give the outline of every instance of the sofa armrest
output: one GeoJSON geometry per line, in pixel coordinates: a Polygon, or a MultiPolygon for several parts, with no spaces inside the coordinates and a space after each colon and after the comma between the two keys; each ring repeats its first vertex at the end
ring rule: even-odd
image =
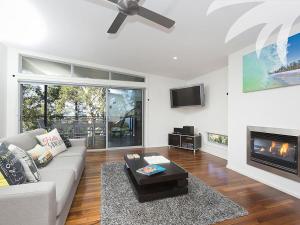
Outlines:
{"type": "Polygon", "coordinates": [[[85,146],[86,148],[86,138],[82,138],[80,139],[70,139],[71,145],[74,146],[85,146]]]}
{"type": "Polygon", "coordinates": [[[42,182],[38,183],[34,183],[11,186],[4,188],[0,188],[0,206],[1,224],[10,225],[23,225],[27,224],[34,225],[55,225],[56,221],[56,190],[55,183],[51,182],[42,182]]]}

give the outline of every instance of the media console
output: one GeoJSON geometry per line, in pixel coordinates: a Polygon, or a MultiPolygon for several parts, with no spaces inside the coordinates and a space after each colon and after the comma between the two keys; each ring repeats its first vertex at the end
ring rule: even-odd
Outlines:
{"type": "Polygon", "coordinates": [[[202,141],[201,140],[201,135],[191,135],[177,134],[171,133],[173,134],[168,134],[168,145],[171,147],[179,148],[184,149],[191,150],[195,152],[196,150],[200,150],[202,141]]]}

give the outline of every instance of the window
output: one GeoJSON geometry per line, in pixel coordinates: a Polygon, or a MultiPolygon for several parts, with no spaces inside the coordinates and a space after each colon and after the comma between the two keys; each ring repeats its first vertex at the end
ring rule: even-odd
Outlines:
{"type": "Polygon", "coordinates": [[[55,128],[59,130],[59,132],[70,138],[86,138],[88,147],[93,148],[102,149],[106,148],[106,88],[102,87],[78,86],[54,85],[30,84],[21,84],[22,93],[20,97],[22,102],[21,115],[21,132],[40,128],[44,128],[50,130],[55,128]]]}
{"type": "Polygon", "coordinates": [[[145,78],[136,76],[128,75],[117,73],[112,72],[111,74],[111,78],[112,80],[125,81],[140,82],[145,82],[145,78]]]}
{"type": "Polygon", "coordinates": [[[109,73],[108,71],[98,70],[100,69],[87,68],[78,66],[74,66],[73,75],[73,76],[78,77],[83,77],[97,79],[104,79],[108,80],[109,78],[109,73]]]}
{"type": "Polygon", "coordinates": [[[63,85],[41,84],[27,84],[20,84],[21,91],[20,98],[21,105],[20,112],[21,115],[20,126],[22,132],[39,128],[44,128],[48,130],[57,129],[66,136],[70,138],[86,138],[88,148],[100,149],[133,146],[143,146],[143,113],[144,97],[142,89],[124,89],[118,88],[110,89],[106,87],[80,86],[63,85]]]}
{"type": "Polygon", "coordinates": [[[86,78],[99,79],[120,81],[139,82],[145,82],[145,78],[140,76],[119,73],[95,68],[85,67],[80,65],[76,65],[68,63],[57,62],[45,59],[40,59],[32,57],[26,56],[21,56],[20,58],[21,62],[20,67],[20,73],[25,74],[32,74],[54,76],[60,76],[75,77],[86,78]]]}
{"type": "Polygon", "coordinates": [[[71,74],[71,65],[62,63],[49,61],[35,58],[27,57],[23,56],[22,59],[22,64],[20,69],[21,71],[19,72],[26,74],[30,74],[49,75],[57,75],[70,76],[71,74]]]}
{"type": "Polygon", "coordinates": [[[224,135],[216,134],[212,133],[208,133],[208,141],[212,143],[220,144],[224,145],[228,145],[228,136],[224,135]]]}

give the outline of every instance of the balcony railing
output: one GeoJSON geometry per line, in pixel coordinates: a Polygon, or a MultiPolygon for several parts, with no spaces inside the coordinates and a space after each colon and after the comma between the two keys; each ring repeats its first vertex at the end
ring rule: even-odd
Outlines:
{"type": "Polygon", "coordinates": [[[72,139],[85,138],[87,139],[87,144],[88,148],[99,149],[106,148],[106,126],[105,119],[98,117],[79,117],[65,116],[63,117],[57,117],[51,118],[48,122],[47,126],[45,125],[44,118],[37,119],[37,124],[39,128],[43,128],[49,130],[56,128],[59,132],[72,139]]]}
{"type": "MultiPolygon", "coordinates": [[[[81,116],[77,117],[71,116],[65,116],[61,117],[53,117],[48,120],[46,125],[43,117],[38,118],[35,122],[34,128],[43,128],[49,131],[55,128],[61,133],[70,138],[74,139],[83,138],[87,139],[87,143],[88,148],[93,149],[102,149],[106,148],[106,122],[105,118],[101,117],[85,117],[81,116]]],[[[115,118],[115,122],[108,122],[108,127],[111,146],[114,146],[113,142],[119,140],[126,140],[131,137],[136,137],[134,126],[135,128],[135,117],[131,116],[127,116],[125,117],[121,117],[115,118]]]]}

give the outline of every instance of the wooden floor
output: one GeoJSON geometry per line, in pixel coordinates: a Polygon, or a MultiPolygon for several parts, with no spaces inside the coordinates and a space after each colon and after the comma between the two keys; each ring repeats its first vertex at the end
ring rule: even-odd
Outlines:
{"type": "Polygon", "coordinates": [[[163,148],[153,148],[151,149],[141,149],[103,152],[99,153],[88,153],[85,171],[80,183],[67,220],[67,225],[87,225],[100,224],[101,213],[100,212],[100,202],[101,198],[100,189],[100,173],[101,165],[106,162],[122,161],[124,154],[128,152],[158,152],[174,161],[185,169],[222,193],[238,203],[249,211],[250,215],[233,220],[229,220],[217,224],[228,225],[286,225],[300,225],[300,200],[241,175],[226,168],[226,161],[206,153],[198,152],[194,155],[193,152],[182,150],[163,148]]]}

